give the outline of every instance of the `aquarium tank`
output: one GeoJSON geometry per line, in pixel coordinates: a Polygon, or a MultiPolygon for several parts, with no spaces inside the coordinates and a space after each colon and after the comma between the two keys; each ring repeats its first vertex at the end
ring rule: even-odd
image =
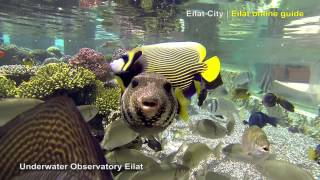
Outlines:
{"type": "Polygon", "coordinates": [[[318,0],[293,1],[289,0],[67,0],[0,0],[0,180],[20,179],[27,180],[31,179],[170,180],[316,180],[320,178],[320,4],[318,0]]]}

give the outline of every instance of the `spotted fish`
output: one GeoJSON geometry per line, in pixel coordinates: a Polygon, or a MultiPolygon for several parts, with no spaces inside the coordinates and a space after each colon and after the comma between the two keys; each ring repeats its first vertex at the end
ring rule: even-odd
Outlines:
{"type": "Polygon", "coordinates": [[[58,171],[37,171],[19,170],[19,163],[31,164],[38,164],[45,165],[56,164],[69,165],[73,163],[77,163],[87,165],[104,165],[107,163],[102,151],[98,143],[91,133],[87,125],[71,99],[66,97],[56,97],[38,105],[31,109],[19,115],[3,126],[0,130],[0,179],[3,180],[16,178],[17,179],[96,179],[107,180],[112,179],[110,172],[105,170],[104,171],[98,170],[88,171],[84,170],[80,171],[73,171],[69,169],[58,171]]]}
{"type": "Polygon", "coordinates": [[[163,76],[159,74],[153,73],[141,73],[133,78],[130,84],[126,89],[122,96],[121,101],[121,111],[123,118],[132,129],[142,135],[147,135],[159,133],[168,127],[172,123],[177,112],[178,106],[177,100],[174,95],[173,89],[171,83],[163,76]]]}
{"type": "Polygon", "coordinates": [[[167,78],[175,89],[175,94],[178,100],[180,106],[179,111],[180,117],[186,121],[188,118],[187,108],[190,103],[191,96],[197,93],[199,98],[199,105],[202,104],[206,97],[207,89],[214,89],[223,83],[220,76],[220,62],[219,57],[215,56],[205,61],[206,54],[206,50],[204,46],[195,42],[171,42],[169,43],[163,43],[143,46],[132,49],[125,55],[111,63],[111,67],[116,74],[116,78],[123,90],[129,85],[133,77],[143,72],[152,72],[161,74],[167,78]]]}

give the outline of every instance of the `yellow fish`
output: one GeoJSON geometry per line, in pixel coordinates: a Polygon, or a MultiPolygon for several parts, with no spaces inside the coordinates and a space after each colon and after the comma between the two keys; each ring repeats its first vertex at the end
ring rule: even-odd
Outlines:
{"type": "Polygon", "coordinates": [[[116,75],[116,79],[123,90],[128,86],[133,77],[143,72],[152,72],[161,74],[170,81],[175,90],[175,94],[179,103],[179,114],[182,119],[187,120],[188,118],[188,113],[187,108],[190,103],[191,96],[197,93],[199,98],[199,106],[206,99],[207,89],[214,89],[223,83],[220,76],[220,69],[221,67],[219,58],[215,56],[205,61],[206,54],[206,50],[204,46],[199,43],[193,42],[169,42],[138,47],[131,50],[120,58],[110,63],[112,69],[116,75]]]}

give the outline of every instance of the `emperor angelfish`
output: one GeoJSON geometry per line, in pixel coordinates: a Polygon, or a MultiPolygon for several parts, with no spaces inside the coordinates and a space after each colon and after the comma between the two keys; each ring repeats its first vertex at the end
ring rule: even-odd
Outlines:
{"type": "Polygon", "coordinates": [[[178,106],[177,100],[174,95],[173,89],[171,83],[163,76],[159,74],[153,73],[141,73],[133,78],[131,82],[123,94],[121,100],[121,113],[123,118],[130,128],[142,135],[146,135],[155,134],[160,132],[164,130],[172,123],[177,112],[178,106]]]}
{"type": "Polygon", "coordinates": [[[193,42],[170,42],[168,43],[164,43],[142,46],[133,49],[119,59],[115,60],[110,64],[112,69],[115,73],[118,82],[123,90],[128,86],[133,77],[143,72],[152,72],[161,74],[170,81],[175,90],[175,94],[179,103],[179,114],[182,119],[187,120],[188,116],[187,108],[190,103],[191,96],[197,93],[199,98],[198,104],[201,106],[206,97],[207,89],[214,89],[223,83],[220,76],[220,62],[219,57],[215,56],[207,60],[204,60],[206,56],[206,50],[204,46],[199,43],[193,42]]]}

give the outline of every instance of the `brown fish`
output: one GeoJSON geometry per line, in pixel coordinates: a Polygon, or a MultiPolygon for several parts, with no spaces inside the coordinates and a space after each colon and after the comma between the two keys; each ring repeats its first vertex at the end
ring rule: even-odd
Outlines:
{"type": "Polygon", "coordinates": [[[258,156],[265,155],[269,153],[269,148],[270,144],[268,140],[267,136],[263,130],[257,126],[251,126],[245,130],[243,135],[242,138],[242,145],[244,152],[248,153],[249,155],[258,156]]]}
{"type": "Polygon", "coordinates": [[[71,99],[66,97],[57,97],[40,104],[29,110],[19,115],[2,127],[0,133],[0,179],[3,180],[16,178],[19,179],[69,179],[73,178],[78,179],[98,179],[107,180],[112,179],[110,172],[106,170],[87,170],[75,171],[70,169],[57,171],[44,170],[38,171],[19,170],[20,163],[24,163],[30,165],[36,164],[45,165],[69,165],[75,163],[85,165],[106,165],[107,163],[99,144],[92,135],[87,125],[71,99]]]}

